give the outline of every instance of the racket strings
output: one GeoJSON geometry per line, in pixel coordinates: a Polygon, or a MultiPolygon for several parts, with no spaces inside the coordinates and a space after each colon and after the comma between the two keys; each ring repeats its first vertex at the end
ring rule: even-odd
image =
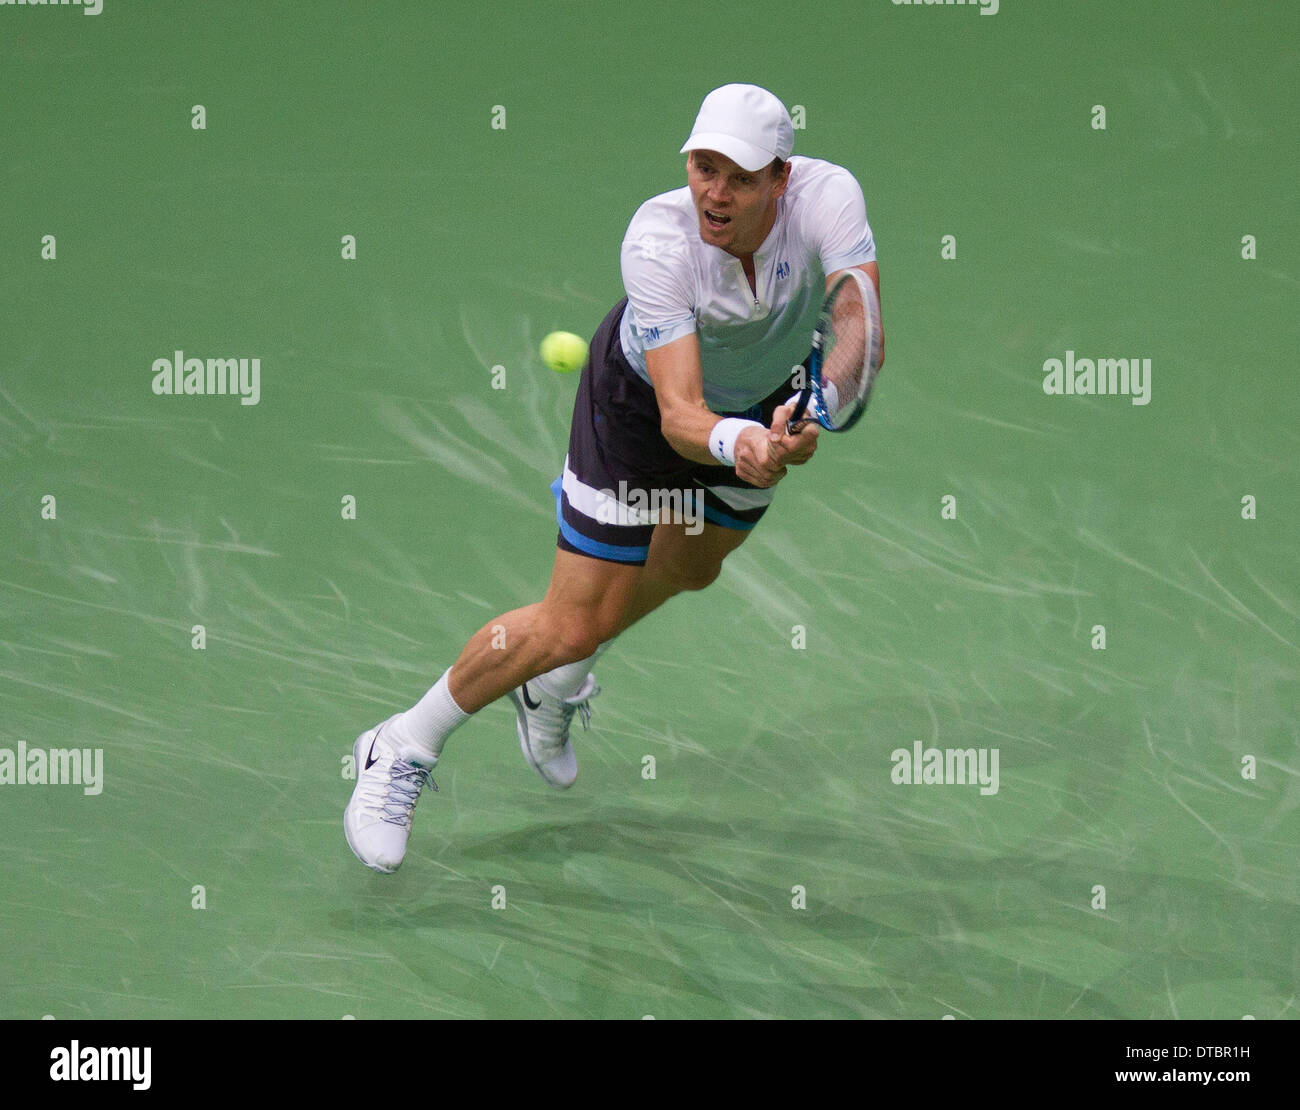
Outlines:
{"type": "MultiPolygon", "coordinates": [[[[855,283],[847,282],[842,287],[823,323],[823,355],[821,377],[834,385],[838,403],[835,407],[842,411],[851,409],[853,404],[866,389],[869,363],[869,331],[866,310],[860,290],[855,283]]],[[[828,415],[834,420],[835,412],[828,415]]]]}
{"type": "Polygon", "coordinates": [[[834,281],[823,305],[813,337],[813,348],[809,364],[813,377],[812,387],[800,395],[803,399],[812,393],[812,400],[805,412],[802,398],[796,409],[798,416],[787,423],[790,435],[812,419],[831,431],[844,431],[854,426],[866,408],[883,352],[878,299],[874,287],[859,270],[846,270],[834,281]]]}

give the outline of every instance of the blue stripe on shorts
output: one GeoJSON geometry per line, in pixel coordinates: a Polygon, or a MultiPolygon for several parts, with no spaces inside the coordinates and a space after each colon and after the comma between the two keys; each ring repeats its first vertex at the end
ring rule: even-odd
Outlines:
{"type": "Polygon", "coordinates": [[[706,503],[703,508],[703,516],[706,521],[724,527],[735,530],[747,531],[754,528],[757,521],[744,521],[720,512],[706,503]]]}
{"type": "Polygon", "coordinates": [[[555,497],[557,522],[564,539],[580,551],[599,558],[620,562],[643,563],[648,559],[649,546],[629,546],[609,544],[592,539],[581,534],[563,519],[562,500],[562,475],[555,479],[550,488],[555,497]]]}

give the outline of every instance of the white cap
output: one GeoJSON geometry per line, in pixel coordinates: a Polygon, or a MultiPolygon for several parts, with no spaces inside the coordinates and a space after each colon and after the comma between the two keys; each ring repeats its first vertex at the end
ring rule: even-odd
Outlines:
{"type": "Polygon", "coordinates": [[[793,145],[793,129],[790,117],[781,101],[771,92],[754,85],[730,84],[714,90],[704,99],[690,136],[680,153],[696,150],[713,150],[725,155],[747,171],[756,172],[778,158],[784,161],[790,157],[793,145]]]}

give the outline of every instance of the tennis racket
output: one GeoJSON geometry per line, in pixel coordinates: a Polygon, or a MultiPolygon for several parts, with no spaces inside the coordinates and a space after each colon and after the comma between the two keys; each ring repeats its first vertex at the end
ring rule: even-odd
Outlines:
{"type": "Polygon", "coordinates": [[[859,270],[847,269],[836,278],[827,294],[814,332],[809,364],[809,384],[800,391],[794,412],[787,425],[787,433],[794,436],[806,423],[815,422],[832,433],[847,431],[859,420],[866,408],[881,360],[882,340],[879,301],[873,283],[859,270]]]}

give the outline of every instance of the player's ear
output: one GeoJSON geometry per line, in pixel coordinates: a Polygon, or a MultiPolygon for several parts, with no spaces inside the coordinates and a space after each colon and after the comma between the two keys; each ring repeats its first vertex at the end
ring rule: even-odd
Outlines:
{"type": "Polygon", "coordinates": [[[783,162],[778,159],[773,162],[770,167],[774,180],[773,197],[779,197],[784,194],[788,186],[791,164],[788,160],[783,162]]]}

